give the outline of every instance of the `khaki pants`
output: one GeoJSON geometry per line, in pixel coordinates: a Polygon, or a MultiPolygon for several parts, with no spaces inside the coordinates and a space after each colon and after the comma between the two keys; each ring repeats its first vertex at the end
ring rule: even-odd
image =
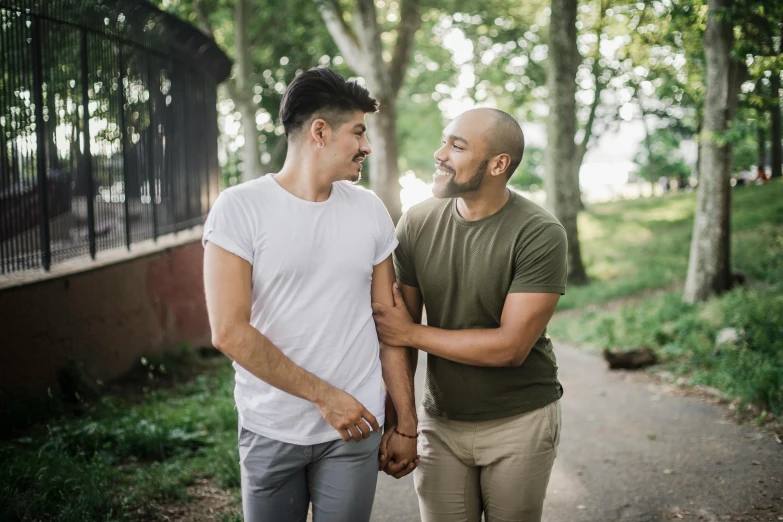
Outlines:
{"type": "Polygon", "coordinates": [[[486,422],[467,422],[447,420],[420,412],[419,425],[421,434],[419,440],[420,464],[413,474],[423,522],[478,522],[484,513],[486,522],[537,522],[541,520],[544,499],[560,436],[560,402],[556,401],[542,408],[516,416],[486,422]]]}

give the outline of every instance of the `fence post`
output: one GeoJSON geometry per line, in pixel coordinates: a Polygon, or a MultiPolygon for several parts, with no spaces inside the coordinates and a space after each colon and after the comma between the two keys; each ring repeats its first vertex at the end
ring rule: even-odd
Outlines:
{"type": "Polygon", "coordinates": [[[48,208],[48,184],[46,168],[47,148],[46,126],[43,117],[43,72],[40,25],[40,18],[31,15],[31,42],[33,49],[33,92],[35,108],[36,140],[37,144],[36,157],[39,223],[41,258],[42,266],[45,271],[49,271],[51,264],[51,249],[48,208]]]}
{"type": "Polygon", "coordinates": [[[83,160],[83,175],[86,176],[87,198],[87,213],[90,257],[94,260],[96,257],[96,242],[95,225],[94,196],[95,190],[93,181],[92,164],[92,158],[90,144],[90,123],[88,77],[89,73],[88,54],[88,35],[86,29],[81,29],[81,61],[82,83],[83,126],[84,147],[83,160]]]}
{"type": "Polygon", "coordinates": [[[157,129],[155,122],[155,111],[153,105],[159,101],[159,96],[155,94],[154,89],[157,88],[159,95],[159,88],[155,82],[153,72],[152,57],[148,55],[147,59],[148,70],[147,89],[149,93],[148,103],[149,115],[149,123],[147,131],[148,137],[148,164],[146,169],[149,195],[152,208],[153,226],[153,240],[157,241],[159,234],[159,229],[156,198],[157,192],[155,171],[156,167],[155,160],[155,149],[157,129]]]}
{"type": "Polygon", "coordinates": [[[124,216],[126,247],[129,251],[131,248],[131,233],[129,209],[129,172],[128,149],[129,143],[125,118],[125,107],[127,100],[125,89],[125,84],[126,74],[123,51],[123,46],[121,42],[118,45],[118,60],[120,75],[119,79],[120,101],[119,122],[121,130],[120,142],[121,146],[121,152],[123,163],[124,208],[124,216]]]}

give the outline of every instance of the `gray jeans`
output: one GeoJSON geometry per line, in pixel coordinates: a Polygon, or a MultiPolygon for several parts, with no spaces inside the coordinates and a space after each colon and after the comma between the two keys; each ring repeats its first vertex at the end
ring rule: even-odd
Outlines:
{"type": "Polygon", "coordinates": [[[239,427],[239,447],[243,509],[245,522],[304,522],[307,518],[309,503],[312,502],[313,522],[362,522],[369,521],[376,489],[378,470],[378,452],[382,434],[374,432],[366,439],[358,443],[340,440],[307,446],[284,443],[259,435],[239,427]]]}

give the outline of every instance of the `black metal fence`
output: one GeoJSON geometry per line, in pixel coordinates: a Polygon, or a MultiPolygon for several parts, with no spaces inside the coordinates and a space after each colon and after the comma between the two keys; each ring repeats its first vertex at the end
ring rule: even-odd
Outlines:
{"type": "Polygon", "coordinates": [[[214,42],[191,26],[143,1],[79,0],[0,0],[0,274],[37,268],[49,269],[52,263],[123,246],[200,224],[218,193],[216,86],[229,75],[230,62],[214,42]]]}

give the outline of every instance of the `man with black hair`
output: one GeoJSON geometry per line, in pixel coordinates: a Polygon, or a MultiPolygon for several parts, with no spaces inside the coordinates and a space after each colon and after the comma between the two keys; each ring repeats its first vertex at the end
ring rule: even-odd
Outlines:
{"type": "Polygon", "coordinates": [[[391,255],[398,243],[389,214],[375,194],[351,184],[361,179],[362,161],[372,152],[366,134],[365,115],[377,112],[377,103],[359,83],[347,81],[329,69],[317,68],[298,75],[285,92],[279,114],[288,140],[287,156],[282,170],[222,191],[206,221],[203,234],[205,287],[213,344],[234,361],[236,373],[235,397],[239,418],[239,445],[244,517],[249,522],[305,521],[310,501],[315,522],[369,521],[379,468],[379,447],[382,454],[380,465],[399,478],[416,467],[416,419],[411,372],[405,348],[380,346],[372,316],[371,301],[392,304],[393,265],[391,255]],[[384,420],[384,401],[391,402],[384,420]],[[386,433],[379,433],[385,419],[386,433]]]}
{"type": "Polygon", "coordinates": [[[565,230],[554,216],[505,186],[524,156],[524,135],[514,118],[499,110],[483,108],[467,111],[449,124],[443,132],[442,145],[435,153],[434,197],[409,209],[396,226],[399,246],[393,254],[399,287],[394,287],[395,306],[373,303],[376,325],[381,341],[394,346],[408,346],[428,353],[425,395],[419,421],[421,463],[413,474],[423,522],[464,522],[477,520],[540,522],[544,499],[559,440],[561,386],[557,377],[557,363],[546,327],[565,288],[567,267],[567,243],[565,230]],[[427,326],[421,326],[422,306],[427,308],[427,326]]]}

